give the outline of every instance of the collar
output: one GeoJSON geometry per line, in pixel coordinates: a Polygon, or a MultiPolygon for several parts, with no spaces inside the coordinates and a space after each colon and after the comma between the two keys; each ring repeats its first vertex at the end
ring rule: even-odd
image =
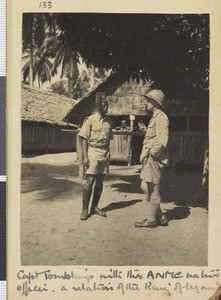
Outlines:
{"type": "Polygon", "coordinates": [[[152,118],[154,118],[159,114],[160,110],[158,109],[157,109],[152,116],[152,118]]]}

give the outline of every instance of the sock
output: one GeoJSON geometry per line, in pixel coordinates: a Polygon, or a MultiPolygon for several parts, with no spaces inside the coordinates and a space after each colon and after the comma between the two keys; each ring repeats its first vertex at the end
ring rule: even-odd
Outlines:
{"type": "Polygon", "coordinates": [[[159,204],[156,204],[150,203],[150,207],[149,216],[148,220],[151,222],[156,220],[157,212],[159,208],[159,204]]]}
{"type": "Polygon", "coordinates": [[[157,211],[156,217],[159,218],[163,215],[162,208],[161,210],[160,204],[157,211]]]}
{"type": "Polygon", "coordinates": [[[82,202],[83,206],[83,210],[88,210],[89,203],[91,195],[91,189],[85,188],[84,187],[83,193],[83,197],[82,202]]]}
{"type": "Polygon", "coordinates": [[[103,187],[103,183],[96,183],[94,189],[92,204],[92,209],[98,206],[99,201],[102,193],[103,187]]]}

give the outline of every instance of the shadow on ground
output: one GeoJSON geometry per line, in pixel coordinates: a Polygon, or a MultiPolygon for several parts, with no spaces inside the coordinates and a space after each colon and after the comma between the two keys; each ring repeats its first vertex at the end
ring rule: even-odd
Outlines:
{"type": "MultiPolygon", "coordinates": [[[[195,207],[208,208],[208,191],[202,190],[201,185],[201,172],[194,170],[189,170],[181,172],[177,172],[169,168],[164,170],[161,186],[162,203],[173,203],[177,206],[184,207],[195,207]]],[[[132,175],[126,175],[110,174],[106,179],[109,181],[115,181],[110,186],[114,190],[120,193],[131,193],[142,194],[140,187],[140,177],[139,173],[135,173],[132,175]]]]}
{"type": "MultiPolygon", "coordinates": [[[[74,194],[78,194],[82,192],[82,184],[76,175],[78,174],[78,166],[76,163],[71,165],[53,165],[36,163],[32,163],[31,167],[25,162],[22,166],[22,183],[21,187],[22,193],[37,192],[39,193],[37,200],[51,199],[56,195],[74,188],[74,194]]],[[[201,189],[201,172],[192,170],[188,170],[181,172],[177,172],[171,169],[165,169],[162,180],[161,189],[162,203],[172,203],[177,206],[182,208],[195,207],[208,208],[208,192],[201,189]]],[[[105,183],[115,192],[127,194],[138,194],[143,195],[140,186],[140,175],[137,167],[132,166],[118,169],[112,169],[109,174],[105,179],[105,183]]],[[[105,208],[107,211],[115,209],[123,208],[127,206],[135,204],[139,200],[132,200],[135,202],[128,201],[116,202],[105,208]]]]}
{"type": "Polygon", "coordinates": [[[170,221],[173,220],[179,220],[184,219],[188,217],[190,213],[190,208],[188,207],[176,207],[172,209],[166,209],[165,211],[167,216],[170,221]]]}
{"type": "Polygon", "coordinates": [[[35,200],[53,200],[54,197],[62,193],[74,188],[74,193],[82,193],[82,185],[80,181],[73,181],[73,177],[77,175],[78,169],[78,165],[62,166],[63,165],[58,166],[36,163],[32,163],[30,168],[29,164],[26,163],[22,164],[21,183],[21,194],[34,192],[37,193],[35,200]]]}
{"type": "Polygon", "coordinates": [[[135,204],[139,202],[142,202],[142,200],[138,199],[134,200],[126,201],[122,201],[110,203],[109,205],[101,209],[104,211],[107,212],[114,210],[121,209],[127,207],[128,207],[135,204]]]}

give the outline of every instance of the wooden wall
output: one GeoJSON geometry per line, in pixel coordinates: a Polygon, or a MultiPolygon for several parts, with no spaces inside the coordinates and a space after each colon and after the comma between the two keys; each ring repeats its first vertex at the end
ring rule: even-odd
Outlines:
{"type": "Polygon", "coordinates": [[[64,128],[57,125],[53,125],[41,123],[33,122],[26,122],[22,121],[22,154],[31,153],[40,153],[59,152],[72,151],[76,151],[76,135],[71,134],[60,129],[64,128]]]}
{"type": "MultiPolygon", "coordinates": [[[[178,163],[182,163],[186,165],[199,166],[203,166],[204,158],[204,152],[207,147],[208,150],[208,138],[207,133],[197,132],[170,132],[168,147],[169,149],[169,165],[175,165],[178,163]]],[[[139,157],[141,153],[144,136],[145,132],[114,132],[114,138],[111,142],[110,146],[111,152],[111,160],[116,161],[125,161],[129,163],[132,161],[132,163],[139,163],[139,157]]]]}
{"type": "Polygon", "coordinates": [[[111,160],[114,161],[125,161],[129,163],[130,165],[131,161],[132,154],[131,141],[131,135],[120,134],[116,134],[115,132],[113,140],[111,140],[110,145],[111,160]]]}
{"type": "Polygon", "coordinates": [[[170,133],[169,142],[169,151],[170,163],[172,164],[176,164],[177,162],[181,162],[188,165],[194,165],[203,166],[204,160],[204,153],[207,148],[208,150],[208,137],[206,133],[194,132],[172,132],[174,133],[170,133]]]}

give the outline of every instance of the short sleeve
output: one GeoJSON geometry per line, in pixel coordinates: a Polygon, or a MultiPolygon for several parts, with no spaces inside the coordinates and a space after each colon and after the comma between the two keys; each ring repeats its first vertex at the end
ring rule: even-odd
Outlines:
{"type": "Polygon", "coordinates": [[[91,120],[88,118],[87,117],[84,121],[84,122],[80,130],[79,135],[81,137],[87,139],[85,140],[89,140],[89,139],[91,135],[91,126],[92,128],[91,120]]]}

